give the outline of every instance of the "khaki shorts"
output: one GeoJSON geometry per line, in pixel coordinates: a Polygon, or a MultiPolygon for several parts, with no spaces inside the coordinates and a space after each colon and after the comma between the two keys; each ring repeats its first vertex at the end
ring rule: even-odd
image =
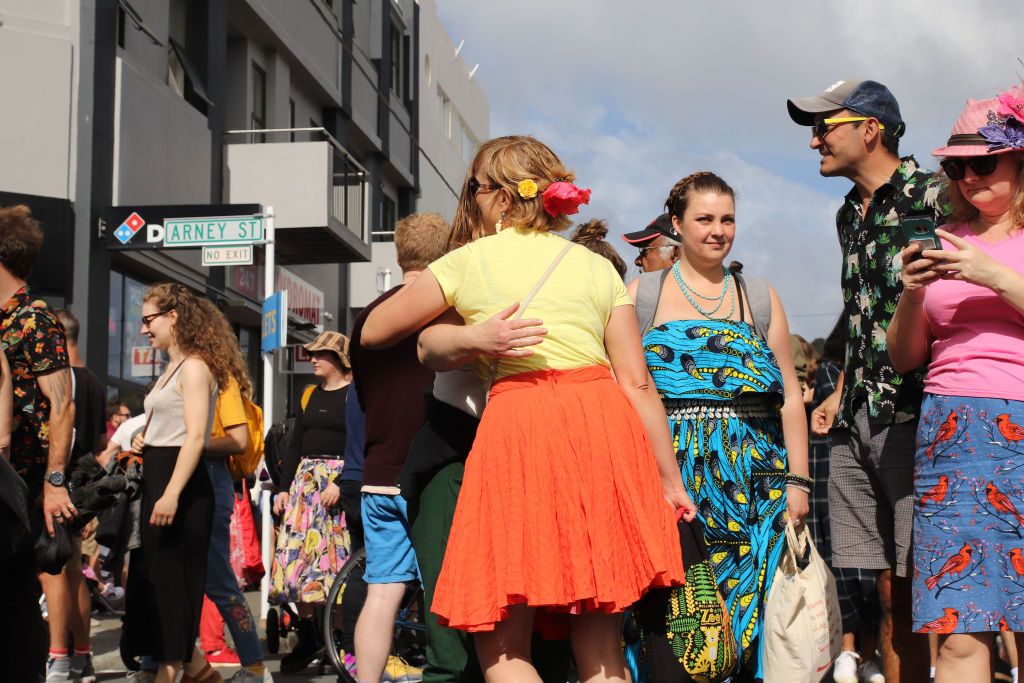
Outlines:
{"type": "Polygon", "coordinates": [[[829,435],[831,444],[828,495],[831,527],[832,563],[833,567],[872,570],[894,569],[898,577],[910,576],[914,499],[913,479],[917,421],[888,425],[873,425],[868,422],[866,408],[862,406],[856,413],[853,427],[832,430],[829,435]]]}

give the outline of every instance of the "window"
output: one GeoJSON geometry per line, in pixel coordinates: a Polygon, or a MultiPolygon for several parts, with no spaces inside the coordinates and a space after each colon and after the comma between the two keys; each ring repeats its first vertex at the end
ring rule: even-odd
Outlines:
{"type": "Polygon", "coordinates": [[[127,18],[124,7],[119,4],[117,8],[117,46],[123,49],[125,46],[125,33],[127,18]]]}
{"type": "Polygon", "coordinates": [[[108,329],[108,363],[107,374],[111,380],[120,380],[142,385],[161,374],[166,360],[162,354],[155,353],[148,340],[140,331],[140,323],[143,295],[147,285],[140,281],[116,271],[110,271],[110,297],[108,329]]]}
{"type": "MultiPolygon", "coordinates": [[[[436,90],[437,96],[436,102],[437,104],[437,117],[442,131],[446,130],[445,120],[448,98],[439,85],[436,90]]],[[[445,135],[447,137],[446,132],[445,135]]]]}
{"type": "MultiPolygon", "coordinates": [[[[289,101],[289,127],[293,129],[296,128],[296,105],[295,100],[290,98],[289,101]]],[[[296,138],[296,134],[294,130],[290,132],[290,142],[295,142],[296,138]]]]}
{"type": "Polygon", "coordinates": [[[462,159],[467,166],[471,164],[477,148],[478,143],[463,122],[462,125],[462,159]]]}
{"type": "Polygon", "coordinates": [[[185,0],[173,0],[170,4],[168,47],[168,65],[167,82],[171,89],[200,112],[205,115],[213,104],[206,91],[204,74],[200,67],[189,57],[187,34],[189,8],[185,0]]]}
{"type": "Polygon", "coordinates": [[[130,21],[137,30],[145,34],[154,45],[161,46],[165,45],[145,23],[142,17],[136,9],[126,0],[117,0],[118,4],[118,20],[120,23],[118,30],[119,46],[124,47],[124,30],[125,20],[130,21]]]}
{"type": "MultiPolygon", "coordinates": [[[[266,129],[266,96],[267,88],[265,71],[254,62],[252,64],[252,102],[250,128],[254,130],[266,129]]],[[[255,136],[255,141],[265,142],[266,138],[266,134],[259,134],[255,136]]]]}
{"type": "Polygon", "coordinates": [[[390,37],[391,79],[391,90],[394,95],[400,98],[403,98],[402,88],[404,80],[403,48],[402,32],[396,23],[392,22],[391,26],[390,37]]]}
{"type": "Polygon", "coordinates": [[[403,58],[402,71],[402,92],[401,96],[408,107],[411,103],[412,97],[412,89],[411,76],[413,72],[411,61],[412,57],[411,38],[409,35],[402,35],[402,54],[403,58]]]}
{"type": "Polygon", "coordinates": [[[397,218],[396,202],[386,195],[382,195],[380,203],[380,224],[378,228],[373,231],[372,242],[394,242],[394,228],[397,218]]]}

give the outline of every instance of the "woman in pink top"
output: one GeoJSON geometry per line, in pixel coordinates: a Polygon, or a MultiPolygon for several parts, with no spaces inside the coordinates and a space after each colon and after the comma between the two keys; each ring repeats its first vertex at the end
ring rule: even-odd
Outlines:
{"type": "Polygon", "coordinates": [[[904,373],[928,362],[915,465],[914,580],[913,620],[915,632],[941,634],[935,681],[991,681],[990,654],[996,631],[1024,632],[1024,282],[1024,90],[1014,89],[997,98],[968,102],[946,146],[934,151],[950,181],[951,220],[936,233],[942,240],[942,250],[923,250],[914,243],[901,254],[904,290],[887,333],[889,352],[897,372],[904,373]]]}

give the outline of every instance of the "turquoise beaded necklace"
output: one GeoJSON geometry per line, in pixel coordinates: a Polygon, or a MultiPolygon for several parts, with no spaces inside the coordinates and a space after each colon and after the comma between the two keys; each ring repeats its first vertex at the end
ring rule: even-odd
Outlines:
{"type": "Polygon", "coordinates": [[[701,294],[687,285],[680,272],[679,261],[672,266],[672,273],[676,282],[684,296],[697,312],[709,319],[731,319],[734,312],[736,299],[732,275],[729,271],[723,268],[724,274],[722,292],[716,297],[709,297],[701,294]],[[730,299],[731,303],[729,311],[723,318],[715,318],[714,314],[720,310],[724,303],[726,296],[731,293],[730,299]],[[694,297],[694,295],[703,299],[717,303],[712,309],[703,308],[694,297]]]}

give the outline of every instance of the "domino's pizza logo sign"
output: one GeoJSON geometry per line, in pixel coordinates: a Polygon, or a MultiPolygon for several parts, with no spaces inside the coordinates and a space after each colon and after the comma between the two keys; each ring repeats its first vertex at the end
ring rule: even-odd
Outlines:
{"type": "Polygon", "coordinates": [[[123,244],[127,244],[138,232],[145,225],[145,221],[137,212],[133,212],[113,233],[116,238],[123,244]]]}

